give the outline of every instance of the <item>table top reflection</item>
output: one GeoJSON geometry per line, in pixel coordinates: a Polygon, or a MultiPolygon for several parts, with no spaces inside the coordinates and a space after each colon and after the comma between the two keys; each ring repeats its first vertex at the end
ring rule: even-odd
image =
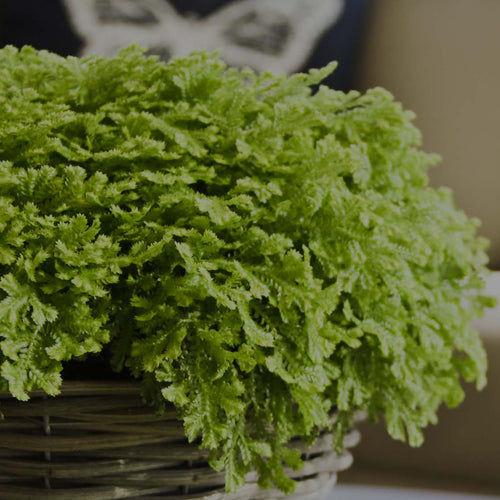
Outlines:
{"type": "Polygon", "coordinates": [[[328,500],[488,500],[499,499],[500,496],[482,495],[470,493],[451,493],[439,491],[435,491],[415,489],[408,489],[388,487],[372,486],[336,485],[328,500]]]}

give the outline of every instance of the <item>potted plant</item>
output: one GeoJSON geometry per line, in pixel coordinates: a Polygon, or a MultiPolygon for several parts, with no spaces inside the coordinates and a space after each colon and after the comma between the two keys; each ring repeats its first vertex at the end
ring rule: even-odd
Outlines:
{"type": "Polygon", "coordinates": [[[463,397],[460,378],[485,385],[486,356],[471,323],[491,301],[482,294],[486,259],[484,240],[475,236],[477,223],[455,208],[449,190],[429,188],[427,170],[438,158],[420,151],[420,134],[412,123],[413,117],[383,89],[344,93],[319,85],[335,65],[290,77],[228,68],[216,56],[200,53],[164,64],[135,46],[122,50],[117,57],[62,58],[47,52],[9,47],[0,50],[0,336],[3,421],[0,425],[2,494],[7,498],[32,498],[40,486],[50,488],[47,498],[157,498],[188,481],[175,498],[225,498],[225,493],[206,493],[222,483],[239,498],[266,498],[269,494],[248,486],[294,491],[292,476],[329,482],[336,457],[322,439],[308,451],[312,457],[327,456],[329,468],[301,470],[304,450],[324,432],[332,432],[338,453],[357,409],[385,419],[390,436],[416,445],[422,443],[422,428],[435,420],[439,404],[457,405],[463,397]],[[101,382],[66,383],[74,372],[82,382],[96,376],[101,382]],[[105,366],[125,375],[117,380],[101,370],[105,366]],[[138,391],[159,414],[158,418],[139,400],[138,391]],[[213,469],[197,467],[207,457],[213,469]]]}

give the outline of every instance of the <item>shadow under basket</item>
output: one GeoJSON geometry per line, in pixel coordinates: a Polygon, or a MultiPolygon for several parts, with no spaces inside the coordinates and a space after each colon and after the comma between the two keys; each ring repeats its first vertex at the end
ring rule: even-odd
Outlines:
{"type": "MultiPolygon", "coordinates": [[[[62,499],[68,500],[148,499],[167,498],[171,499],[242,500],[283,498],[284,494],[277,490],[261,490],[256,483],[258,477],[252,472],[247,477],[247,484],[235,494],[227,494],[224,489],[224,473],[214,471],[207,463],[207,452],[187,442],[181,421],[177,420],[174,408],[160,417],[141,401],[139,383],[118,381],[102,382],[74,382],[63,383],[62,393],[56,397],[46,396],[39,392],[34,392],[29,402],[21,402],[5,394],[0,395],[0,408],[3,418],[0,422],[0,494],[2,500],[62,499]]],[[[347,450],[339,455],[332,451],[332,434],[324,434],[310,448],[297,440],[293,445],[302,450],[305,466],[301,471],[289,471],[289,475],[298,481],[295,493],[286,497],[291,499],[318,500],[326,499],[336,481],[336,473],[349,467],[353,459],[347,450]]],[[[353,447],[359,440],[359,433],[353,429],[345,438],[345,448],[353,447]]]]}

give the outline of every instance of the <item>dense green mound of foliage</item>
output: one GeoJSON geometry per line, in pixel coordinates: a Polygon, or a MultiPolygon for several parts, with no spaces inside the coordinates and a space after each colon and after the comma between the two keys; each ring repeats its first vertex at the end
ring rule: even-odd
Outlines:
{"type": "Polygon", "coordinates": [[[439,404],[457,405],[463,397],[460,378],[485,385],[486,356],[471,322],[489,302],[483,295],[484,241],[475,237],[476,223],[454,207],[449,190],[428,188],[427,168],[437,159],[419,150],[420,134],[411,122],[414,117],[382,89],[344,94],[324,87],[311,91],[335,66],[289,77],[229,69],[216,57],[202,53],[164,64],[132,47],[111,58],[65,59],[46,52],[8,47],[0,51],[0,290],[1,385],[18,399],[28,399],[28,391],[39,387],[53,396],[59,392],[63,364],[105,350],[115,370],[127,369],[145,381],[145,394],[157,404],[170,400],[178,409],[190,440],[201,436],[203,446],[213,450],[213,467],[225,467],[230,490],[242,484],[245,471],[258,469],[263,487],[274,483],[287,492],[294,487],[280,465],[300,466],[299,454],[284,445],[296,434],[312,440],[320,430],[331,426],[329,411],[336,406],[341,414],[334,427],[340,444],[354,408],[385,417],[390,436],[418,445],[422,439],[421,428],[434,421],[439,404]]]}

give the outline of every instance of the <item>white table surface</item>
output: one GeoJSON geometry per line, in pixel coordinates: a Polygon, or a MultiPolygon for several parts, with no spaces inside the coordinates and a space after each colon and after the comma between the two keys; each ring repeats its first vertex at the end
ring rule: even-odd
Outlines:
{"type": "Polygon", "coordinates": [[[474,494],[449,493],[416,489],[407,489],[372,486],[336,485],[333,492],[328,500],[488,500],[499,499],[500,496],[489,496],[474,494]]]}

